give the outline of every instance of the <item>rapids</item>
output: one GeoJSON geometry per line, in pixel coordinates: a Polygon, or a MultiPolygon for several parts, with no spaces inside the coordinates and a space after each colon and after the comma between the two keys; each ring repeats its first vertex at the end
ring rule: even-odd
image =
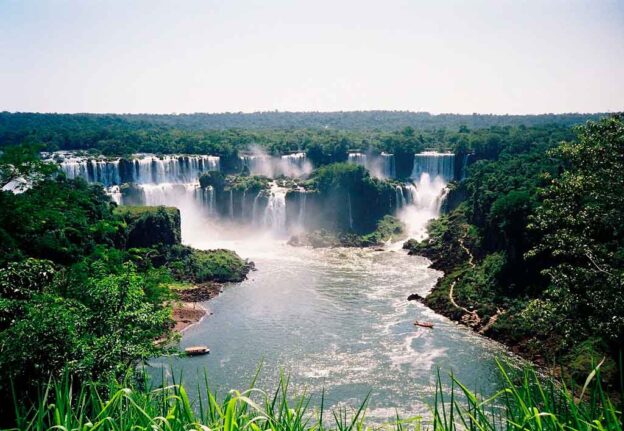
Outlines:
{"type": "Polygon", "coordinates": [[[256,387],[273,390],[281,372],[290,377],[293,389],[298,393],[306,391],[317,404],[324,389],[327,407],[356,406],[371,392],[369,418],[377,422],[389,419],[397,412],[403,417],[428,413],[426,403],[431,402],[437,369],[445,376],[452,372],[470,387],[490,392],[498,386],[494,357],[507,355],[503,347],[435,313],[420,303],[405,300],[411,292],[426,296],[442,273],[428,268],[429,263],[425,258],[406,255],[406,251],[389,248],[383,251],[368,249],[316,249],[292,247],[272,234],[220,228],[218,232],[204,225],[203,232],[187,227],[184,242],[199,248],[229,248],[254,261],[258,270],[242,283],[226,286],[222,295],[204,305],[212,314],[183,333],[180,348],[201,344],[211,347],[210,355],[198,357],[170,357],[154,359],[150,363],[154,376],[182,375],[189,388],[203,381],[205,372],[211,385],[222,394],[229,389],[246,389],[260,364],[262,368],[256,387]],[[433,321],[434,329],[413,326],[413,320],[433,321]]]}
{"type": "MultiPolygon", "coordinates": [[[[426,297],[442,273],[431,269],[426,258],[407,255],[399,243],[389,244],[381,250],[351,248],[317,249],[288,246],[286,190],[273,181],[264,207],[259,205],[260,195],[235,199],[231,189],[225,198],[226,209],[219,217],[215,212],[215,194],[212,188],[201,189],[196,178],[200,172],[219,169],[218,158],[207,156],[166,156],[160,159],[142,156],[133,161],[65,159],[61,166],[69,177],[81,176],[89,181],[104,183],[115,200],[121,203],[120,180],[129,176],[137,182],[146,205],[175,205],[182,211],[182,242],[200,249],[228,248],[254,261],[257,269],[245,282],[226,286],[222,295],[203,305],[213,313],[183,333],[179,347],[208,344],[212,353],[206,356],[154,358],[149,364],[154,379],[183,375],[188,389],[202,384],[205,373],[212,387],[220,392],[248,387],[259,365],[263,364],[257,387],[274,389],[281,372],[289,376],[293,389],[311,395],[315,404],[324,390],[327,407],[358,406],[370,391],[371,397],[368,418],[377,423],[392,418],[397,413],[403,417],[429,413],[426,405],[432,401],[437,369],[445,376],[452,372],[470,388],[490,392],[498,386],[495,357],[508,354],[503,347],[435,313],[418,302],[407,302],[406,297],[414,292],[426,297]],[[413,325],[415,319],[434,323],[433,330],[413,325]]],[[[447,183],[454,178],[454,154],[426,152],[415,155],[410,181],[396,185],[395,213],[406,225],[410,238],[425,238],[427,222],[439,214],[447,183]]],[[[252,173],[261,173],[271,177],[283,174],[293,176],[304,175],[312,168],[302,152],[281,157],[257,153],[241,156],[241,162],[252,173]]],[[[350,153],[349,162],[365,165],[375,177],[386,178],[395,176],[394,156],[385,153],[376,158],[362,153],[350,153]]],[[[310,215],[304,192],[294,201],[297,226],[301,229],[310,215]]],[[[351,213],[351,194],[347,195],[350,225],[358,214],[351,213]]],[[[465,173],[467,156],[462,162],[462,177],[465,173]]]]}

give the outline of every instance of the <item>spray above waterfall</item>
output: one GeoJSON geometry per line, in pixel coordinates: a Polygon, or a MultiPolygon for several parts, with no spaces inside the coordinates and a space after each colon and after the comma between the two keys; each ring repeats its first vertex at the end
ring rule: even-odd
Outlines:
{"type": "Polygon", "coordinates": [[[276,178],[282,176],[294,178],[303,177],[308,175],[313,171],[313,166],[304,152],[300,152],[278,156],[273,156],[266,154],[263,149],[257,146],[252,146],[249,153],[239,156],[241,166],[249,170],[250,175],[259,175],[271,178],[276,178]]]}
{"type": "Polygon", "coordinates": [[[350,152],[348,156],[347,162],[363,166],[368,170],[371,176],[381,179],[391,179],[396,178],[396,174],[395,159],[393,154],[383,152],[379,155],[367,154],[359,152],[350,152]]]}
{"type": "MultiPolygon", "coordinates": [[[[306,190],[305,179],[313,169],[304,152],[274,156],[268,155],[255,147],[253,153],[240,156],[241,165],[247,168],[250,176],[212,176],[200,186],[198,178],[202,173],[220,170],[220,157],[205,155],[179,155],[159,156],[139,154],[129,159],[91,158],[67,154],[55,156],[61,168],[69,178],[81,177],[90,182],[103,184],[114,201],[119,204],[177,206],[183,212],[183,230],[204,229],[207,222],[258,228],[280,235],[320,228],[319,221],[328,214],[339,214],[340,224],[351,231],[363,229],[363,211],[367,206],[353,190],[346,193],[343,201],[338,200],[335,204],[345,209],[329,209],[319,202],[317,192],[306,190]],[[269,178],[255,177],[257,173],[269,178]]],[[[390,193],[383,198],[388,204],[384,210],[395,213],[407,226],[409,236],[421,239],[425,234],[426,223],[439,215],[447,184],[454,176],[455,155],[428,151],[415,155],[410,181],[405,183],[391,183],[390,193]]],[[[377,154],[353,152],[347,157],[350,163],[362,165],[376,178],[389,179],[396,177],[395,156],[388,153],[377,154]]]]}
{"type": "Polygon", "coordinates": [[[426,236],[426,228],[428,221],[439,216],[442,203],[446,194],[448,182],[454,179],[454,154],[431,151],[415,154],[414,159],[414,164],[411,177],[412,181],[401,188],[401,193],[397,188],[397,205],[398,209],[397,216],[406,224],[409,237],[421,240],[426,236]]]}

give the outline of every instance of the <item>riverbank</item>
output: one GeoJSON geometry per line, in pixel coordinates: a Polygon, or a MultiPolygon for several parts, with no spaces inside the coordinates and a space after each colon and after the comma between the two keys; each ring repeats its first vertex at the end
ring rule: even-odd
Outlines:
{"type": "Polygon", "coordinates": [[[174,322],[173,331],[178,333],[182,333],[190,327],[202,321],[208,314],[208,310],[200,303],[208,301],[219,295],[223,289],[222,284],[209,282],[196,286],[187,287],[186,285],[172,287],[178,297],[178,301],[174,303],[172,314],[172,318],[174,322]]]}
{"type": "Polygon", "coordinates": [[[510,305],[489,286],[487,277],[481,277],[484,265],[488,265],[479,254],[477,239],[466,223],[461,214],[453,214],[444,216],[430,225],[428,238],[420,242],[408,240],[403,247],[411,255],[427,257],[431,262],[430,268],[441,270],[445,274],[438,279],[432,290],[425,298],[419,299],[422,303],[437,313],[466,326],[478,333],[503,344],[514,353],[542,367],[549,365],[540,347],[534,345],[528,337],[520,338],[512,325],[506,323],[509,312],[510,305]]]}
{"type": "Polygon", "coordinates": [[[617,373],[617,363],[600,352],[602,347],[597,340],[586,340],[571,348],[561,348],[561,335],[548,325],[544,315],[550,311],[539,296],[532,299],[519,293],[517,287],[507,282],[504,277],[509,265],[503,253],[484,251],[482,239],[473,226],[468,223],[464,213],[461,208],[431,222],[428,228],[429,238],[420,242],[413,240],[408,241],[403,245],[410,255],[427,257],[431,262],[430,267],[441,271],[445,274],[438,279],[430,293],[424,298],[418,300],[434,311],[479,333],[506,346],[510,351],[542,368],[547,373],[558,376],[562,374],[580,383],[586,376],[586,370],[601,362],[606,357],[601,367],[601,373],[605,381],[612,384],[617,373]]]}

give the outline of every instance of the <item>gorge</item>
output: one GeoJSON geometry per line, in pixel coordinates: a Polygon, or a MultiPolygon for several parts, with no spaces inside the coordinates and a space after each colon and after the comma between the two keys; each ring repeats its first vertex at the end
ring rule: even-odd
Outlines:
{"type": "Polygon", "coordinates": [[[368,166],[365,153],[350,157],[351,164],[323,167],[316,172],[302,173],[305,158],[300,155],[282,158],[242,156],[249,174],[263,173],[267,176],[222,175],[218,159],[203,156],[167,156],[158,161],[148,155],[147,161],[60,161],[61,168],[68,176],[77,173],[89,181],[127,178],[123,165],[134,166],[134,184],[107,183],[107,190],[119,204],[173,205],[181,210],[183,243],[199,249],[231,249],[255,262],[258,271],[250,274],[249,279],[225,289],[219,297],[203,304],[213,315],[184,332],[180,347],[208,344],[212,354],[204,357],[156,358],[149,362],[150,373],[157,379],[183,373],[190,387],[198,383],[204,368],[216,389],[244,388],[251,381],[260,362],[264,365],[258,384],[269,389],[282,370],[290,376],[297,391],[305,389],[317,402],[323,390],[328,407],[355,406],[372,389],[370,420],[380,423],[394,416],[396,410],[403,416],[423,414],[433,395],[432,380],[436,367],[454,373],[469,385],[481,384],[487,392],[498,387],[495,357],[505,354],[505,348],[437,315],[420,303],[405,301],[412,292],[425,297],[442,273],[431,269],[426,258],[408,256],[399,242],[390,241],[383,249],[363,248],[323,248],[291,247],[284,242],[291,234],[320,227],[365,232],[371,225],[363,221],[377,208],[380,215],[393,214],[405,223],[408,237],[424,238],[426,222],[439,214],[447,183],[455,178],[453,154],[429,152],[415,155],[411,178],[403,180],[369,178],[360,166],[368,166]],[[434,330],[414,327],[414,319],[434,322],[434,330]],[[290,171],[291,179],[275,175],[290,171]]]}

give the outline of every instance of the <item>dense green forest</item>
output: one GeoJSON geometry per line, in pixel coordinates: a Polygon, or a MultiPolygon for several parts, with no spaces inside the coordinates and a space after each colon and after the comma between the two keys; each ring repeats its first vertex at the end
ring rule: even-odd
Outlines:
{"type": "Polygon", "coordinates": [[[602,376],[617,386],[618,362],[624,340],[624,301],[622,286],[624,278],[624,181],[621,174],[624,170],[624,122],[622,116],[614,116],[576,129],[577,138],[554,146],[548,142],[535,142],[525,147],[507,146],[493,160],[479,160],[471,166],[467,180],[452,185],[447,204],[447,214],[430,224],[430,239],[421,243],[411,242],[405,245],[415,254],[424,254],[432,258],[436,267],[444,270],[446,274],[426,301],[429,306],[512,346],[517,351],[542,364],[562,367],[578,379],[582,379],[589,365],[603,361],[602,376]]]}
{"type": "Polygon", "coordinates": [[[56,167],[40,161],[34,146],[8,148],[0,158],[0,181],[3,186],[16,176],[27,179],[31,186],[22,193],[0,192],[0,375],[0,416],[8,420],[13,398],[27,406],[29,398],[35,395],[49,377],[66,373],[76,380],[103,380],[124,375],[137,362],[162,353],[167,341],[176,335],[172,333],[171,304],[177,298],[168,286],[174,281],[207,282],[239,281],[245,278],[250,266],[234,253],[226,250],[200,251],[180,244],[180,214],[176,208],[127,208],[118,211],[101,186],[88,184],[81,180],[67,180],[62,176],[52,177],[56,167]],[[164,342],[154,343],[159,337],[164,342]]]}
{"type": "MultiPolygon", "coordinates": [[[[171,338],[171,304],[176,295],[168,286],[175,281],[198,283],[242,280],[251,268],[234,253],[225,250],[201,251],[180,244],[180,212],[172,208],[117,208],[101,187],[55,174],[56,167],[40,160],[38,150],[87,150],[110,155],[124,155],[136,152],[171,153],[209,153],[231,159],[254,144],[264,146],[271,154],[303,149],[318,168],[304,185],[329,201],[333,190],[364,195],[360,211],[366,212],[366,202],[395,193],[389,185],[369,177],[362,167],[342,164],[349,149],[394,152],[399,176],[409,176],[414,153],[427,148],[448,148],[459,154],[472,154],[467,178],[450,184],[443,217],[430,223],[428,241],[406,243],[411,253],[427,255],[445,274],[425,303],[432,308],[505,343],[540,364],[564,368],[565,376],[581,382],[597,364],[611,394],[621,389],[621,347],[624,343],[624,178],[624,118],[616,115],[574,129],[569,126],[597,116],[492,117],[480,116],[423,117],[421,124],[407,113],[387,113],[377,130],[363,126],[374,123],[375,113],[332,117],[327,114],[263,114],[210,116],[128,116],[0,114],[0,186],[22,177],[31,184],[22,194],[0,191],[0,415],[12,423],[12,398],[19,400],[15,417],[39,418],[42,429],[56,421],[49,404],[71,397],[62,387],[64,374],[84,389],[123,377],[141,361],[165,351],[155,340],[171,338]],[[57,400],[43,399],[34,417],[26,412],[51,375],[57,380],[57,400]],[[314,128],[333,117],[335,130],[314,128]],[[229,124],[245,121],[248,126],[228,130],[229,124]]],[[[594,419],[607,421],[612,429],[618,429],[618,413],[604,398],[575,406],[574,393],[564,392],[536,402],[532,386],[524,389],[537,408],[566,416],[567,429],[584,429],[594,419]],[[563,399],[565,407],[552,407],[563,399]]],[[[387,237],[401,230],[395,221],[372,213],[360,230],[387,237]]],[[[171,401],[156,400],[134,388],[132,401],[156,415],[171,401]]],[[[103,404],[92,401],[101,397],[91,391],[85,396],[84,418],[101,414],[103,404]]],[[[233,188],[267,187],[267,180],[242,176],[226,186],[233,188]]],[[[223,175],[212,174],[202,178],[204,185],[225,185],[223,175]]],[[[222,427],[234,418],[216,410],[210,418],[222,427]]],[[[358,238],[358,245],[378,244],[378,238],[358,238]]],[[[123,422],[124,410],[113,403],[111,409],[123,422]]],[[[516,400],[513,409],[527,408],[527,399],[516,400]]],[[[530,409],[523,419],[533,424],[536,414],[530,409]]],[[[184,395],[174,391],[172,399],[184,401],[184,395]]],[[[604,397],[600,385],[591,397],[604,397]]],[[[115,390],[108,388],[102,397],[114,396],[115,390]]],[[[468,396],[475,412],[481,406],[468,396]]],[[[276,428],[277,419],[261,429],[276,428]]],[[[509,394],[518,388],[509,381],[509,394]]]]}
{"type": "Polygon", "coordinates": [[[457,129],[462,126],[473,128],[482,128],[512,126],[542,126],[552,124],[569,126],[597,119],[604,115],[599,113],[585,114],[580,113],[531,115],[443,114],[436,115],[425,112],[393,111],[300,112],[271,112],[209,114],[205,113],[157,115],[153,114],[71,114],[0,113],[0,124],[9,124],[13,130],[24,128],[55,128],[62,125],[87,129],[95,123],[106,123],[110,126],[119,126],[124,123],[145,124],[192,130],[218,130],[237,129],[260,130],[300,129],[330,129],[356,131],[394,131],[409,127],[420,129],[457,129]]]}
{"type": "MultiPolygon", "coordinates": [[[[262,147],[267,153],[280,154],[296,151],[305,151],[310,161],[316,166],[346,161],[348,150],[370,151],[376,153],[384,151],[395,155],[397,175],[401,178],[408,177],[411,172],[414,154],[427,149],[451,150],[459,156],[474,152],[474,160],[496,158],[503,148],[513,147],[513,151],[519,152],[536,142],[547,142],[552,145],[575,137],[569,125],[578,124],[589,118],[597,118],[599,114],[585,115],[578,114],[511,117],[507,116],[475,116],[475,118],[492,118],[493,122],[483,121],[476,122],[466,121],[472,116],[456,116],[457,122],[447,122],[440,118],[440,124],[430,128],[418,128],[419,122],[407,122],[400,128],[387,129],[374,126],[380,123],[367,119],[368,128],[349,127],[333,128],[316,127],[314,123],[304,123],[296,128],[263,128],[254,126],[252,121],[246,127],[232,128],[186,127],[184,122],[155,121],[161,116],[80,115],[0,113],[0,147],[25,143],[38,144],[44,151],[71,150],[87,150],[91,153],[113,156],[123,156],[138,152],[155,153],[208,154],[221,156],[221,168],[226,172],[240,172],[238,154],[256,146],[262,147]]],[[[368,118],[371,113],[353,113],[355,118],[368,118]]],[[[276,114],[288,118],[290,114],[276,114]]]]}

